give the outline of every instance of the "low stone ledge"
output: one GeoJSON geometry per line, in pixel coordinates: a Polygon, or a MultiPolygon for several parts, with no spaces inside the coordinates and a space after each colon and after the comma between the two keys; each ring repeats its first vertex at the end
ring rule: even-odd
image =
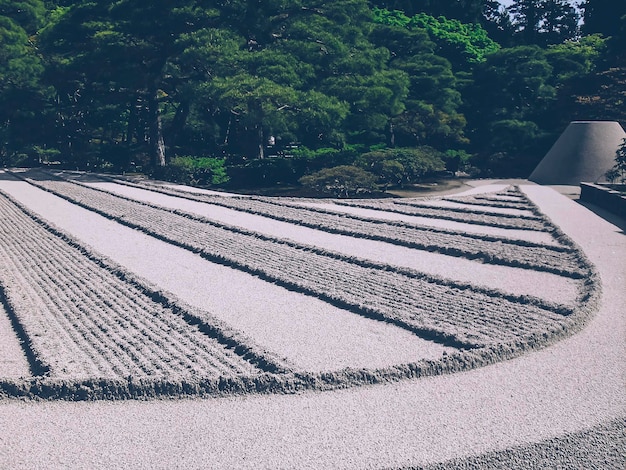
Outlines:
{"type": "Polygon", "coordinates": [[[586,202],[592,203],[612,213],[621,217],[626,218],[626,185],[613,185],[588,183],[580,182],[581,191],[580,200],[586,202]],[[615,188],[621,189],[621,191],[614,189],[615,188]]]}

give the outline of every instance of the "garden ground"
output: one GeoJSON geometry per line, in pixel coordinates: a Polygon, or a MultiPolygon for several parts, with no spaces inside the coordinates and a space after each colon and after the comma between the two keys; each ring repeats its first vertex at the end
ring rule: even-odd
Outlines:
{"type": "MultiPolygon", "coordinates": [[[[106,402],[46,402],[7,400],[0,401],[0,467],[27,468],[389,468],[433,466],[455,459],[454,466],[470,465],[497,468],[519,467],[558,462],[564,467],[622,468],[626,448],[623,431],[626,408],[624,381],[626,374],[626,319],[624,315],[626,275],[624,221],[604,215],[606,219],[551,188],[524,183],[520,188],[568,235],[580,246],[599,271],[602,282],[602,297],[599,311],[582,331],[547,348],[510,360],[462,373],[326,392],[307,392],[291,395],[260,395],[223,398],[106,402]]],[[[500,190],[509,183],[489,181],[475,184],[471,192],[500,190]]],[[[572,188],[557,188],[562,193],[573,194],[572,188]]]]}

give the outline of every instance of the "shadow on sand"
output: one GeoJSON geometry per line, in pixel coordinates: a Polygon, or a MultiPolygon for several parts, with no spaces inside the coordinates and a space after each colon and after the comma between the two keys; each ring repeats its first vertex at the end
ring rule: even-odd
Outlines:
{"type": "Polygon", "coordinates": [[[579,200],[576,201],[576,202],[610,223],[614,225],[620,229],[620,234],[626,235],[626,219],[623,218],[611,212],[601,208],[591,203],[579,200]]]}

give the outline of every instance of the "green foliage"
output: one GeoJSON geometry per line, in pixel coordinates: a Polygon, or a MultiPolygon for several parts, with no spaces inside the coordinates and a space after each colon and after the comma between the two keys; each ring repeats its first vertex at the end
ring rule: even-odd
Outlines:
{"type": "Polygon", "coordinates": [[[616,151],[615,164],[612,169],[607,172],[606,176],[610,181],[614,181],[619,179],[621,183],[626,183],[626,137],[620,145],[616,151]]]}
{"type": "Polygon", "coordinates": [[[488,128],[494,137],[491,142],[492,150],[497,151],[503,151],[512,154],[517,154],[529,145],[527,144],[539,138],[540,130],[536,123],[530,121],[510,120],[493,121],[488,128]]]}
{"type": "Polygon", "coordinates": [[[345,75],[328,78],[324,83],[324,91],[328,94],[350,104],[350,111],[347,130],[353,137],[358,136],[358,141],[370,143],[383,140],[390,118],[400,114],[405,109],[404,102],[409,90],[409,76],[401,70],[378,71],[368,75],[345,75]]]}
{"type": "Polygon", "coordinates": [[[299,181],[303,186],[313,189],[318,192],[336,197],[349,197],[358,196],[370,193],[376,189],[376,177],[372,174],[358,167],[346,165],[336,167],[323,169],[313,174],[302,177],[299,181]]]}
{"type": "Polygon", "coordinates": [[[489,123],[488,132],[492,137],[489,141],[483,160],[477,163],[484,169],[488,169],[499,175],[511,177],[526,177],[531,173],[547,150],[544,145],[547,135],[533,121],[507,120],[501,120],[489,123]]]}
{"type": "Polygon", "coordinates": [[[421,146],[414,148],[394,148],[374,151],[363,154],[356,161],[356,165],[378,176],[381,183],[388,185],[403,185],[417,182],[426,175],[436,172],[445,170],[445,165],[442,153],[429,146],[421,146]]]}
{"type": "Polygon", "coordinates": [[[41,142],[39,126],[45,120],[41,109],[48,90],[41,85],[41,77],[44,71],[44,64],[36,48],[33,34],[43,19],[44,7],[40,0],[17,1],[0,0],[0,161],[5,164],[24,160],[22,155],[32,154],[32,145],[41,142]]]}
{"type": "MultiPolygon", "coordinates": [[[[265,184],[296,181],[301,175],[330,167],[353,164],[359,154],[387,148],[437,148],[450,171],[468,165],[470,153],[487,169],[522,168],[547,137],[572,119],[624,119],[624,37],[621,20],[615,18],[604,28],[602,22],[622,7],[611,10],[606,0],[587,0],[585,14],[590,30],[603,34],[570,39],[572,12],[562,0],[516,0],[509,11],[492,0],[410,1],[323,0],[217,1],[191,0],[142,2],[138,0],[0,0],[0,163],[39,159],[38,149],[59,149],[58,157],[67,167],[131,169],[131,161],[145,168],[165,163],[188,175],[199,171],[173,155],[212,155],[225,157],[232,181],[265,184]],[[493,39],[504,45],[524,43],[540,45],[501,48],[493,39]]],[[[376,173],[384,184],[406,184],[412,170],[405,160],[382,159],[376,173]]]]}
{"type": "Polygon", "coordinates": [[[444,152],[444,159],[447,170],[452,172],[463,171],[471,174],[475,173],[477,169],[473,166],[475,155],[469,153],[463,149],[460,150],[456,149],[449,149],[444,152]]]}
{"type": "Polygon", "coordinates": [[[607,40],[595,33],[594,35],[586,36],[574,41],[569,41],[559,44],[549,46],[546,51],[546,57],[553,69],[554,80],[558,83],[562,83],[575,78],[584,76],[595,70],[599,62],[605,53],[607,40]]]}
{"type": "Polygon", "coordinates": [[[494,8],[496,2],[489,0],[394,0],[373,0],[371,3],[377,7],[390,10],[399,10],[409,16],[415,15],[419,13],[424,13],[436,17],[442,16],[448,18],[458,20],[465,23],[479,23],[485,20],[485,11],[489,8],[494,8]]]}
{"type": "Polygon", "coordinates": [[[303,147],[296,148],[290,151],[290,154],[297,158],[312,160],[319,158],[326,158],[337,154],[340,150],[333,148],[326,148],[326,147],[315,149],[311,149],[305,146],[301,146],[303,147]]]}
{"type": "Polygon", "coordinates": [[[391,67],[406,73],[409,78],[408,93],[403,103],[404,110],[399,114],[393,116],[388,124],[390,136],[387,143],[392,146],[407,146],[430,145],[444,149],[449,146],[456,146],[466,142],[463,132],[466,120],[458,111],[461,101],[461,96],[457,88],[457,81],[454,75],[449,61],[433,53],[435,46],[423,29],[411,30],[395,26],[380,24],[372,31],[372,39],[378,44],[387,48],[392,53],[391,67]]]}
{"type": "Polygon", "coordinates": [[[170,181],[197,186],[218,186],[227,183],[230,179],[227,173],[224,159],[205,157],[180,156],[172,159],[167,167],[158,170],[155,176],[170,181]]]}
{"type": "Polygon", "coordinates": [[[431,16],[422,13],[412,17],[408,27],[420,27],[426,29],[433,39],[438,43],[439,47],[445,50],[445,56],[455,62],[460,62],[461,59],[471,64],[485,62],[486,56],[500,49],[500,47],[497,43],[490,39],[486,31],[479,24],[464,24],[457,20],[449,20],[444,17],[435,18],[431,16]],[[460,59],[454,60],[456,55],[460,59]]]}
{"type": "Polygon", "coordinates": [[[473,64],[483,62],[487,55],[498,50],[500,46],[489,37],[485,29],[480,24],[465,24],[455,19],[448,19],[442,16],[436,18],[425,13],[419,13],[409,18],[402,12],[373,8],[374,22],[391,26],[407,28],[411,30],[420,29],[427,31],[431,38],[436,44],[446,58],[456,64],[473,64]]]}
{"type": "Polygon", "coordinates": [[[206,100],[218,113],[222,109],[230,118],[236,115],[234,129],[244,142],[250,143],[249,147],[240,147],[240,151],[252,157],[264,158],[263,150],[267,137],[272,136],[293,135],[304,128],[307,134],[317,136],[320,142],[330,142],[333,129],[341,124],[348,114],[347,104],[327,95],[314,91],[298,91],[292,87],[279,84],[266,78],[244,73],[229,77],[216,77],[201,88],[206,100]]]}
{"type": "Polygon", "coordinates": [[[50,59],[51,83],[59,92],[57,115],[64,121],[71,121],[75,115],[80,117],[75,124],[80,130],[81,141],[78,146],[65,135],[60,136],[69,153],[91,146],[95,139],[101,142],[122,141],[129,147],[142,147],[142,151],[149,154],[154,164],[165,165],[165,148],[161,109],[175,101],[179,93],[178,83],[182,71],[176,61],[183,51],[182,37],[211,23],[215,18],[215,9],[205,8],[199,0],[189,0],[172,3],[161,0],[144,4],[135,0],[73,3],[67,10],[56,11],[51,24],[42,30],[41,47],[50,59]],[[110,119],[96,113],[105,108],[110,119]],[[125,129],[126,135],[120,136],[120,129],[125,129]]]}
{"type": "Polygon", "coordinates": [[[622,29],[617,33],[605,39],[598,35],[586,36],[580,40],[590,40],[590,49],[597,49],[588,55],[593,62],[589,73],[573,75],[565,82],[560,91],[560,96],[558,112],[571,116],[577,120],[614,120],[626,124],[626,74],[626,14],[621,19],[622,29]]]}
{"type": "Polygon", "coordinates": [[[486,171],[491,171],[498,175],[527,176],[531,170],[570,121],[594,119],[605,120],[623,120],[624,72],[613,66],[607,71],[601,71],[607,56],[607,41],[596,34],[544,48],[537,46],[519,46],[503,49],[489,56],[485,63],[477,65],[464,93],[464,111],[470,125],[469,133],[472,141],[469,151],[478,154],[476,163],[486,171]]]}
{"type": "Polygon", "coordinates": [[[386,50],[374,47],[365,37],[363,25],[367,15],[366,3],[360,0],[317,4],[313,7],[288,2],[274,2],[255,6],[248,2],[234,3],[224,7],[222,17],[225,22],[221,29],[214,28],[185,37],[187,47],[183,55],[184,63],[204,72],[202,79],[191,89],[194,105],[209,112],[204,116],[214,122],[217,133],[214,144],[226,146],[229,153],[237,153],[252,158],[264,157],[266,142],[271,135],[278,142],[296,141],[311,148],[345,145],[348,134],[378,132],[386,126],[387,115],[401,106],[404,78],[402,74],[384,70],[388,54],[386,50]],[[258,19],[263,17],[268,20],[259,24],[258,19]],[[345,14],[345,8],[351,8],[351,14],[345,14]],[[226,24],[232,27],[226,32],[226,24]]]}
{"type": "Polygon", "coordinates": [[[35,33],[43,23],[46,12],[46,6],[42,0],[0,0],[0,17],[4,17],[10,19],[30,34],[35,33]]]}
{"type": "Polygon", "coordinates": [[[544,110],[555,97],[555,90],[549,83],[553,69],[548,61],[544,50],[536,46],[522,46],[502,50],[489,56],[486,62],[477,66],[474,77],[476,96],[490,96],[490,101],[477,104],[483,109],[488,108],[492,117],[507,116],[513,119],[525,119],[544,110]]]}
{"type": "Polygon", "coordinates": [[[39,78],[43,70],[43,66],[26,31],[18,24],[9,18],[4,16],[0,16],[0,92],[15,89],[36,86],[39,78]]]}
{"type": "Polygon", "coordinates": [[[51,148],[46,148],[36,145],[32,149],[36,156],[40,164],[59,164],[58,158],[62,153],[57,149],[51,148]]]}
{"type": "Polygon", "coordinates": [[[344,165],[352,165],[360,154],[367,150],[369,147],[361,144],[347,144],[340,147],[312,149],[305,146],[299,146],[298,148],[289,150],[289,154],[293,155],[294,164],[305,173],[312,173],[321,169],[344,165]]]}
{"type": "Polygon", "coordinates": [[[373,18],[374,22],[387,25],[392,26],[403,28],[407,28],[411,22],[411,18],[405,14],[405,12],[398,10],[389,10],[385,8],[380,8],[374,7],[372,10],[373,18]]]}
{"type": "Polygon", "coordinates": [[[446,159],[451,159],[458,160],[462,164],[468,164],[473,156],[473,155],[469,153],[465,150],[449,149],[444,152],[446,159]]]}

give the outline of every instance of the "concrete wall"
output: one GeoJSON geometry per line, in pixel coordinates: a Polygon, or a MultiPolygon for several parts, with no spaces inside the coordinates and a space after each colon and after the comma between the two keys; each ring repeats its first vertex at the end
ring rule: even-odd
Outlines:
{"type": "MultiPolygon", "coordinates": [[[[589,183],[580,183],[581,193],[580,200],[586,202],[592,203],[614,214],[622,217],[626,219],[626,197],[624,192],[616,191],[605,185],[600,185],[589,183]]],[[[626,191],[626,185],[621,185],[625,191],[626,191]]]]}

